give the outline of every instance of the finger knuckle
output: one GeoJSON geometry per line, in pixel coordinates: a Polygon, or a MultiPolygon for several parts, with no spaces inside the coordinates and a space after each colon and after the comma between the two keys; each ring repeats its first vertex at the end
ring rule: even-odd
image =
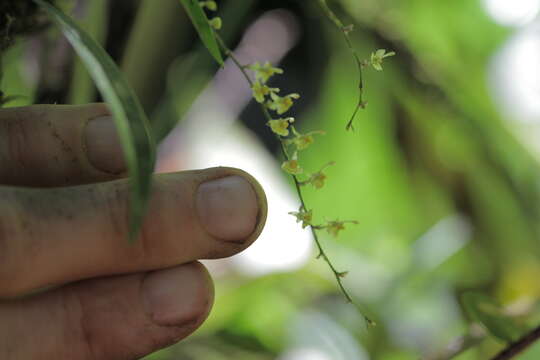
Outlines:
{"type": "Polygon", "coordinates": [[[27,148],[28,138],[24,121],[18,117],[7,120],[4,124],[7,141],[7,155],[8,159],[14,162],[23,169],[29,166],[27,156],[28,152],[27,148]]]}
{"type": "Polygon", "coordinates": [[[4,223],[0,220],[0,297],[5,296],[9,289],[10,283],[8,274],[9,272],[7,267],[8,261],[10,258],[10,254],[8,253],[7,242],[6,240],[4,223]]]}
{"type": "Polygon", "coordinates": [[[95,311],[89,306],[84,293],[80,291],[79,287],[75,286],[69,286],[61,294],[60,299],[63,317],[63,322],[62,327],[71,330],[64,332],[67,339],[63,339],[64,344],[71,344],[72,349],[64,349],[75,351],[85,360],[94,360],[103,359],[100,356],[100,350],[97,346],[100,332],[96,332],[94,324],[91,320],[96,317],[95,311]]]}
{"type": "MultiPolygon", "coordinates": [[[[28,223],[25,218],[18,217],[13,213],[13,209],[9,209],[4,206],[0,207],[0,237],[0,297],[11,297],[17,295],[28,286],[25,271],[25,267],[21,265],[25,260],[25,249],[23,241],[19,241],[23,233],[28,227],[28,223]]],[[[4,199],[0,191],[0,201],[10,204],[12,202],[8,199],[4,199]]]]}

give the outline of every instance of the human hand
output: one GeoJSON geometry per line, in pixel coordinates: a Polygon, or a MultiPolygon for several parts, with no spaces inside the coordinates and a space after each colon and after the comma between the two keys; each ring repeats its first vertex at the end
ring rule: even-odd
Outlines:
{"type": "Polygon", "coordinates": [[[104,104],[91,104],[82,106],[41,105],[0,110],[0,185],[0,224],[0,359],[56,359],[136,359],[180,340],[192,333],[207,317],[213,301],[212,281],[203,265],[195,260],[232,256],[248,247],[261,232],[266,216],[266,203],[263,191],[253,178],[238,169],[220,168],[155,175],[149,209],[138,240],[131,245],[127,242],[129,198],[128,180],[124,179],[125,165],[112,121],[104,104]]]}

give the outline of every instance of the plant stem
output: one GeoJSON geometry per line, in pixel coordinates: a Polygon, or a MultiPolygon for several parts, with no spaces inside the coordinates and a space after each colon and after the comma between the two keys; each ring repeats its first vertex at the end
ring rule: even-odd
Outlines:
{"type": "MultiPolygon", "coordinates": [[[[353,303],[352,298],[344,286],[342,280],[342,273],[336,270],[336,268],[328,257],[322,246],[317,233],[314,227],[310,225],[311,232],[317,247],[319,253],[318,253],[317,258],[322,258],[327,264],[332,271],[340,289],[345,298],[348,303],[353,303]]],[[[252,89],[254,83],[247,73],[244,66],[239,62],[232,51],[227,46],[221,37],[215,31],[214,33],[219,45],[221,46],[225,54],[232,60],[235,65],[241,72],[252,89]]],[[[292,179],[293,178],[298,198],[301,205],[301,209],[307,211],[307,206],[302,193],[299,178],[295,175],[291,174],[292,179]]],[[[285,159],[289,162],[290,158],[286,149],[286,145],[280,137],[276,135],[279,141],[282,154],[285,159]]],[[[261,103],[259,103],[262,112],[267,121],[272,120],[272,117],[266,107],[261,103]]],[[[364,314],[363,316],[368,325],[372,325],[375,323],[364,314]]]]}
{"type": "Polygon", "coordinates": [[[342,33],[344,37],[346,43],[352,55],[357,66],[359,77],[358,91],[359,90],[358,102],[352,115],[346,126],[346,129],[349,130],[353,129],[353,122],[360,108],[365,108],[366,103],[363,99],[364,88],[363,73],[363,68],[364,66],[356,50],[353,45],[348,33],[352,30],[344,25],[330,8],[325,0],[318,0],[321,7],[327,16],[339,29],[342,33]]]}
{"type": "Polygon", "coordinates": [[[540,337],[540,326],[539,326],[529,332],[515,342],[510,344],[510,345],[495,356],[491,360],[507,360],[512,358],[516,356],[534,344],[540,337]]]}

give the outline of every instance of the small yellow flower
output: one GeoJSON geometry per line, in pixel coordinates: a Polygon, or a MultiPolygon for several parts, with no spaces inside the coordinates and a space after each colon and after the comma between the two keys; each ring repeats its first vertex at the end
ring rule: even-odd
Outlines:
{"type": "Polygon", "coordinates": [[[267,83],[272,76],[276,74],[283,74],[283,70],[277,67],[273,67],[270,62],[266,61],[262,66],[258,61],[248,67],[250,70],[254,71],[256,79],[261,81],[263,83],[267,83]]]}
{"type": "Polygon", "coordinates": [[[338,221],[331,221],[333,222],[329,222],[326,227],[328,233],[333,236],[336,237],[338,236],[339,231],[344,230],[345,228],[343,223],[338,221]]]}
{"type": "Polygon", "coordinates": [[[202,8],[206,8],[211,11],[216,11],[217,9],[217,4],[215,1],[211,1],[212,0],[208,1],[203,1],[199,2],[199,3],[202,8]]]}
{"type": "Polygon", "coordinates": [[[296,146],[297,150],[304,150],[308,148],[311,144],[313,144],[315,140],[313,135],[318,134],[324,135],[326,133],[323,131],[312,131],[308,133],[304,134],[299,133],[293,128],[293,132],[295,136],[294,138],[287,141],[287,144],[293,144],[296,146]]]}
{"type": "Polygon", "coordinates": [[[286,118],[282,118],[268,121],[267,125],[270,126],[271,130],[276,134],[282,136],[288,136],[289,132],[288,128],[290,123],[294,122],[294,118],[290,117],[286,118]]]}
{"type": "Polygon", "coordinates": [[[342,221],[336,220],[334,221],[330,221],[324,226],[329,234],[335,237],[337,237],[340,231],[344,230],[345,228],[345,223],[349,223],[358,224],[358,222],[356,221],[342,221]]]}
{"type": "Polygon", "coordinates": [[[253,96],[256,100],[256,101],[260,103],[264,103],[265,99],[265,96],[275,93],[279,92],[279,88],[271,88],[264,84],[258,81],[253,82],[252,90],[253,96]]]}
{"type": "Polygon", "coordinates": [[[304,228],[310,225],[311,225],[312,219],[312,210],[306,211],[302,209],[301,209],[297,212],[289,212],[289,214],[295,216],[296,218],[296,222],[298,223],[302,222],[302,228],[304,228]]]}
{"type": "Polygon", "coordinates": [[[303,150],[307,148],[313,143],[314,143],[314,139],[312,135],[308,134],[306,134],[295,138],[294,143],[295,143],[298,150],[303,150]]]}
{"type": "Polygon", "coordinates": [[[316,189],[318,189],[322,188],[327,177],[322,171],[320,172],[318,172],[312,175],[310,182],[316,189]]]}
{"type": "Polygon", "coordinates": [[[288,173],[292,175],[297,175],[303,173],[303,170],[298,163],[298,159],[292,159],[286,161],[282,163],[282,169],[288,173]]]}
{"type": "Polygon", "coordinates": [[[378,50],[371,54],[370,62],[374,69],[378,71],[383,71],[382,64],[384,58],[394,56],[396,53],[392,51],[387,53],[385,49],[378,49],[378,50]]]}
{"type": "Polygon", "coordinates": [[[278,94],[271,93],[270,95],[272,100],[267,105],[269,109],[276,111],[280,115],[288,111],[292,107],[293,103],[293,99],[301,98],[299,94],[295,93],[290,94],[283,97],[276,95],[278,94]]]}
{"type": "Polygon", "coordinates": [[[210,26],[216,30],[220,30],[222,26],[222,21],[220,17],[215,17],[210,20],[209,21],[210,26]]]}
{"type": "Polygon", "coordinates": [[[326,174],[323,172],[327,167],[335,164],[335,162],[331,162],[323,166],[323,168],[319,171],[310,175],[309,179],[305,181],[300,183],[300,185],[305,185],[310,184],[317,189],[319,189],[323,187],[327,178],[326,174]]]}

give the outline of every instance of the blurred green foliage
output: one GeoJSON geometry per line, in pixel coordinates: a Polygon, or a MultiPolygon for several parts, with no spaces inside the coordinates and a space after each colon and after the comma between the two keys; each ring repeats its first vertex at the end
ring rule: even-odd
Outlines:
{"type": "MultiPolygon", "coordinates": [[[[496,24],[487,16],[479,0],[432,1],[428,0],[337,0],[328,2],[345,22],[356,24],[351,36],[359,53],[367,58],[374,49],[383,48],[398,52],[384,64],[384,72],[365,71],[365,98],[370,104],[358,114],[354,133],[343,130],[357,101],[355,66],[340,34],[318,9],[315,1],[268,1],[262,2],[223,0],[220,5],[225,37],[234,46],[247,26],[271,8],[286,8],[295,14],[303,32],[299,45],[283,60],[285,87],[309,93],[299,102],[298,123],[299,130],[323,129],[328,133],[303,155],[304,168],[316,169],[330,159],[338,163],[327,171],[329,178],[323,192],[305,188],[307,200],[320,216],[359,220],[360,225],[348,228],[337,240],[322,236],[330,258],[349,273],[344,282],[355,298],[379,324],[368,332],[360,314],[343,300],[327,267],[315,258],[297,272],[246,277],[234,272],[217,280],[215,306],[206,324],[193,336],[179,344],[146,358],[156,360],[183,359],[318,360],[320,355],[300,355],[308,349],[328,354],[320,359],[371,359],[384,360],[435,359],[454,339],[468,333],[471,321],[460,299],[465,290],[478,290],[499,302],[522,328],[531,328],[540,321],[539,294],[539,176],[537,158],[517,135],[520,126],[506,118],[491,96],[487,72],[494,55],[511,36],[511,31],[496,24]]],[[[139,11],[123,36],[103,35],[103,26],[87,25],[111,52],[123,47],[127,57],[116,56],[151,118],[156,136],[161,139],[184,114],[218,69],[194,34],[177,0],[171,0],[170,8],[148,10],[151,0],[141,0],[139,11]]],[[[2,90],[9,95],[24,95],[10,106],[39,102],[44,80],[32,75],[28,41],[21,39],[3,55],[4,71],[2,90]]],[[[76,78],[58,101],[95,101],[95,96],[79,65],[73,67],[76,78]]],[[[473,347],[456,358],[462,360],[486,359],[505,346],[504,342],[483,334],[473,347]]],[[[89,1],[99,8],[86,13],[94,23],[114,24],[120,10],[89,1]]],[[[522,359],[540,359],[540,344],[525,352],[522,359]]],[[[251,122],[264,119],[248,108],[245,113],[251,122]]],[[[260,135],[272,151],[272,143],[260,135]]],[[[83,12],[78,19],[88,22],[83,12]]]]}

